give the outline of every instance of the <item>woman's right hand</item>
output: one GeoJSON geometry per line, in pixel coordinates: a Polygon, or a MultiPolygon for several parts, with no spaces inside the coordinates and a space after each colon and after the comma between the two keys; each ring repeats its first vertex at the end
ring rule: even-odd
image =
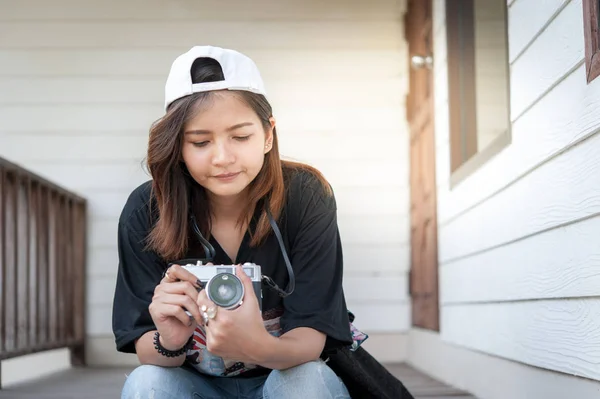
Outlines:
{"type": "Polygon", "coordinates": [[[200,281],[190,272],[178,265],[171,265],[160,283],[156,286],[152,300],[149,306],[149,312],[160,335],[160,344],[168,350],[178,350],[184,346],[195,329],[197,324],[203,321],[196,301],[200,290],[200,281]],[[186,314],[186,310],[193,316],[191,317],[186,314]]]}

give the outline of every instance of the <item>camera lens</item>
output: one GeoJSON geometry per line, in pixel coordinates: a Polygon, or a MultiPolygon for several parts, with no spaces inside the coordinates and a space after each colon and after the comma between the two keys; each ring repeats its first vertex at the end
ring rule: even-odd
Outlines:
{"type": "Polygon", "coordinates": [[[236,276],[230,273],[219,273],[212,278],[207,285],[206,289],[208,297],[212,302],[221,307],[226,308],[233,308],[237,307],[243,298],[244,294],[244,288],[240,279],[236,276]]]}

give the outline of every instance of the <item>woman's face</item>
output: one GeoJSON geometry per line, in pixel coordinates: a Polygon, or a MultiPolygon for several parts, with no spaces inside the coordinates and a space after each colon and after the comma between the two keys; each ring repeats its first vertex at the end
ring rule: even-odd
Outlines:
{"type": "Polygon", "coordinates": [[[182,154],[183,160],[194,180],[215,196],[224,197],[238,196],[253,181],[263,166],[265,154],[272,148],[272,131],[275,121],[271,118],[271,127],[266,133],[256,113],[235,94],[227,91],[221,91],[212,95],[209,101],[202,105],[202,109],[184,127],[182,154]]]}

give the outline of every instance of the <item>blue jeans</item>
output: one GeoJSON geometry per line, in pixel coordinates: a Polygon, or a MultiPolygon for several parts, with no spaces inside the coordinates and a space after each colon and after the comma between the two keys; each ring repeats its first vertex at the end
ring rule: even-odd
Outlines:
{"type": "Polygon", "coordinates": [[[250,378],[222,377],[207,376],[183,367],[175,367],[171,368],[148,365],[139,366],[128,376],[122,391],[121,399],[206,399],[229,398],[258,399],[350,399],[348,391],[340,379],[322,360],[307,363],[285,370],[273,370],[268,375],[250,378]]]}

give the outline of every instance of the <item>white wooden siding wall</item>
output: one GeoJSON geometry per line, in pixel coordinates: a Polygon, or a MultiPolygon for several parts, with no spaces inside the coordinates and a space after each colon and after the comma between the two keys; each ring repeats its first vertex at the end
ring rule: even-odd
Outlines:
{"type": "Polygon", "coordinates": [[[443,0],[435,0],[435,29],[436,133],[438,172],[439,251],[443,339],[475,350],[540,367],[600,380],[600,356],[596,348],[600,347],[600,300],[598,296],[600,281],[600,247],[597,240],[600,227],[600,135],[600,79],[586,85],[584,58],[584,43],[581,0],[515,0],[509,4],[509,39],[510,47],[512,144],[452,190],[448,188],[449,162],[446,57],[443,0]]]}
{"type": "Polygon", "coordinates": [[[90,337],[104,337],[111,346],[111,304],[117,266],[116,221],[130,191],[148,178],[140,166],[145,154],[148,126],[161,115],[164,81],[173,58],[194,44],[212,44],[239,49],[254,59],[262,70],[277,119],[283,154],[318,166],[335,187],[339,204],[339,221],[345,247],[347,301],[357,316],[357,324],[369,333],[407,331],[409,324],[406,275],[408,268],[408,201],[407,136],[404,109],[406,86],[406,57],[401,22],[401,2],[396,0],[360,1],[238,1],[235,5],[220,1],[128,1],[26,0],[17,2],[0,0],[0,132],[4,133],[0,154],[87,197],[90,201],[88,321],[87,330],[90,337]]]}

